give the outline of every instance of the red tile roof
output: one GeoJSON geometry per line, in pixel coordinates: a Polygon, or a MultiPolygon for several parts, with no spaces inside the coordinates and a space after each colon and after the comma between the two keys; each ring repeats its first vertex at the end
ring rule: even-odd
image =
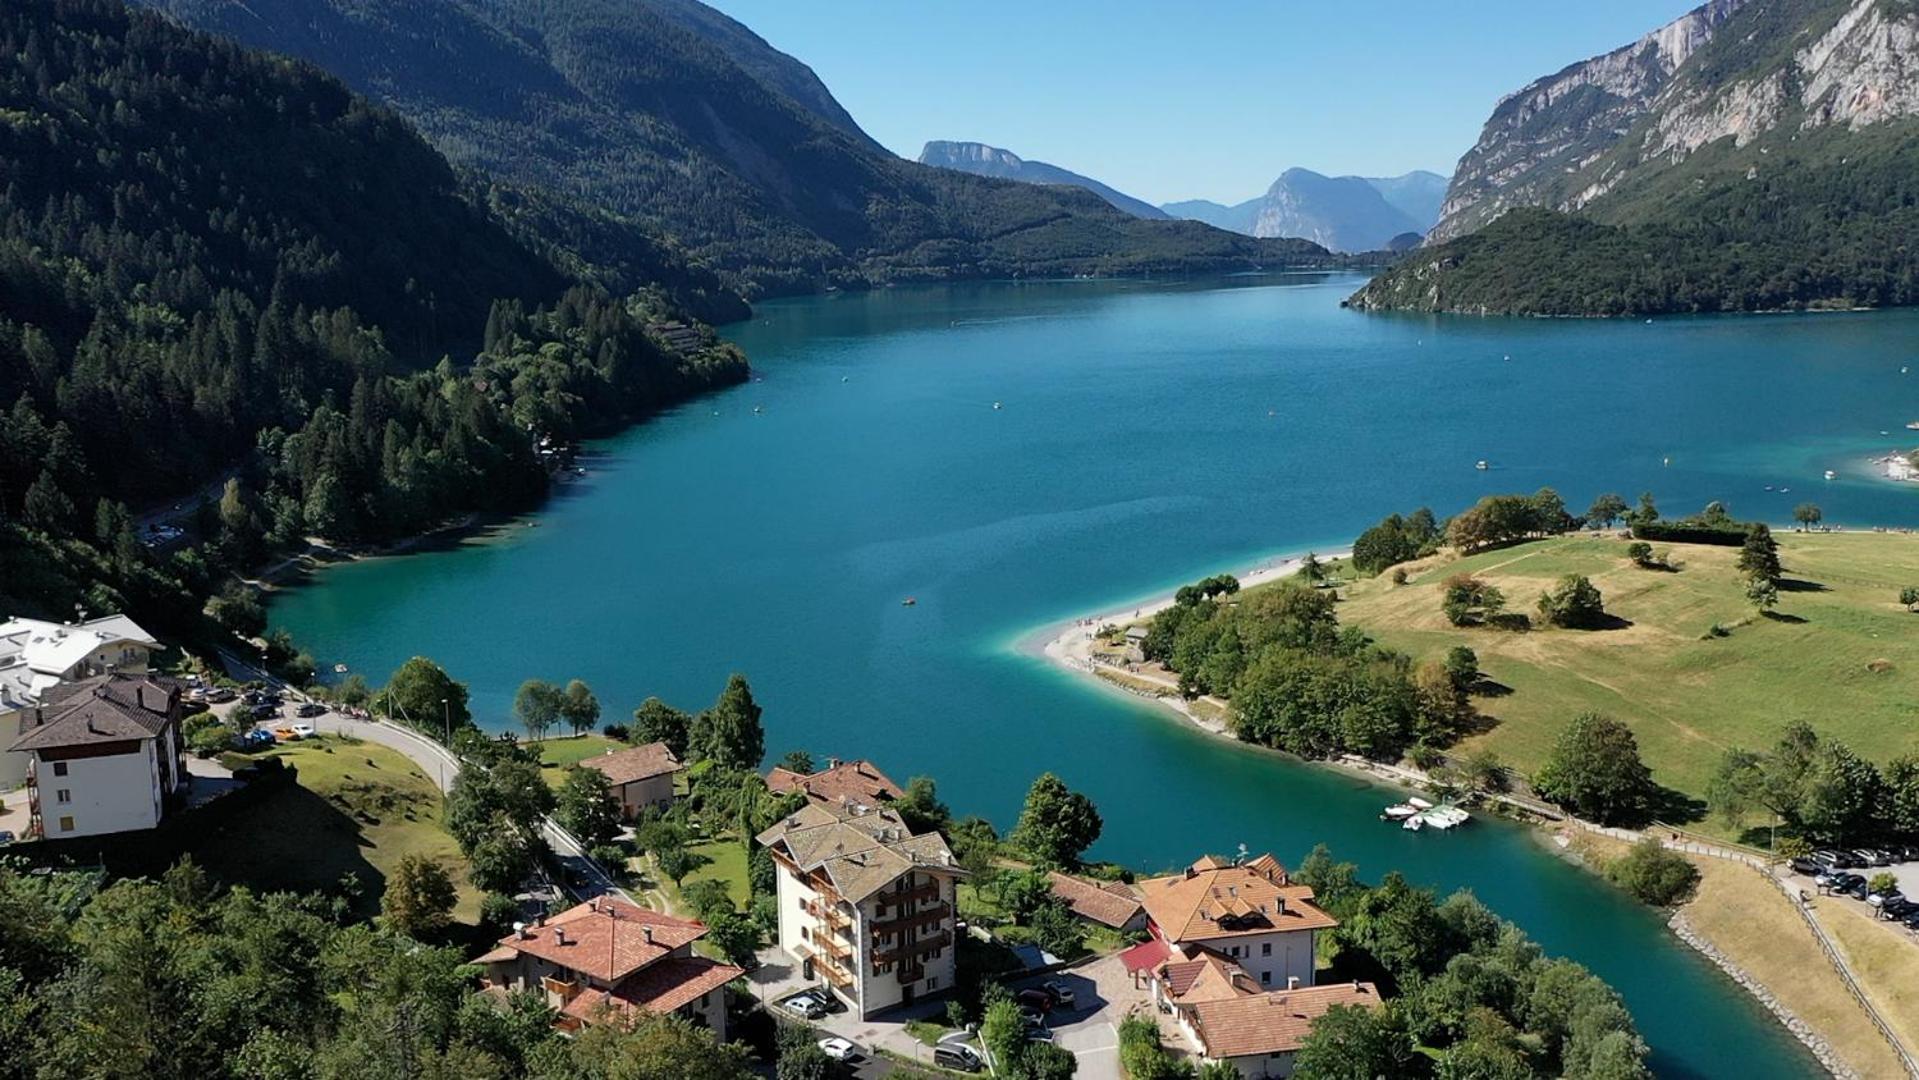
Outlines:
{"type": "Polygon", "coordinates": [[[567,1003],[562,1012],[577,1019],[590,1020],[602,1006],[620,1012],[639,1010],[662,1014],[670,1013],[727,984],[744,973],[741,968],[700,957],[675,958],[651,965],[624,980],[611,992],[595,988],[584,990],[567,1003]]]}
{"type": "Polygon", "coordinates": [[[1141,912],[1142,906],[1138,897],[1124,884],[1116,882],[1097,882],[1052,871],[1049,876],[1054,894],[1069,906],[1077,915],[1116,929],[1123,927],[1141,912]]]}
{"type": "Polygon", "coordinates": [[[659,913],[610,897],[601,897],[549,918],[543,925],[525,928],[525,938],[514,934],[500,940],[499,947],[487,954],[486,962],[496,962],[502,949],[532,955],[610,985],[706,935],[704,924],[659,913]]]}
{"type": "Polygon", "coordinates": [[[1314,894],[1310,887],[1289,885],[1284,869],[1267,855],[1240,866],[1223,865],[1209,855],[1182,874],[1139,882],[1139,890],[1149,917],[1164,937],[1176,943],[1254,934],[1330,928],[1338,925],[1337,920],[1311,902],[1314,894]]]}
{"type": "Polygon", "coordinates": [[[665,743],[655,742],[583,759],[578,763],[583,767],[591,768],[606,774],[610,784],[617,786],[678,772],[682,765],[665,743]]]}
{"type": "Polygon", "coordinates": [[[1280,991],[1203,1002],[1182,1006],[1190,1015],[1206,1057],[1219,1059],[1297,1051],[1315,1021],[1334,1006],[1375,1007],[1381,1002],[1375,985],[1368,983],[1353,982],[1280,991]]]}
{"type": "Polygon", "coordinates": [[[810,798],[831,803],[851,802],[876,805],[902,797],[903,790],[868,760],[854,760],[836,764],[807,776],[778,766],[771,770],[766,779],[769,790],[777,794],[803,790],[810,798]]]}

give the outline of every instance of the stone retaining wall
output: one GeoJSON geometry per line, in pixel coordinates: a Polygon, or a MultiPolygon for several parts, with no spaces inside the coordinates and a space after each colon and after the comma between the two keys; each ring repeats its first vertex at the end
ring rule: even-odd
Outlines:
{"type": "Polygon", "coordinates": [[[1710,960],[1770,1011],[1785,1027],[1809,1049],[1827,1071],[1837,1080],[1864,1080],[1861,1076],[1843,1061],[1825,1040],[1809,1025],[1776,999],[1769,989],[1724,955],[1691,927],[1681,910],[1674,913],[1669,922],[1669,927],[1680,939],[1710,960]]]}

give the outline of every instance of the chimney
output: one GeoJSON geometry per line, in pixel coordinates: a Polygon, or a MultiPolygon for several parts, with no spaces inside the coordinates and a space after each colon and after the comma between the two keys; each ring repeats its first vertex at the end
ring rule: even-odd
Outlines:
{"type": "Polygon", "coordinates": [[[1276,898],[1275,904],[1276,914],[1286,914],[1286,899],[1283,895],[1276,898]]]}
{"type": "Polygon", "coordinates": [[[1292,991],[1298,988],[1300,980],[1298,976],[1289,976],[1287,980],[1287,990],[1292,991]]]}
{"type": "Polygon", "coordinates": [[[523,921],[515,921],[512,926],[515,936],[520,940],[527,940],[529,937],[527,926],[523,921]]]}
{"type": "Polygon", "coordinates": [[[653,944],[653,939],[654,935],[653,928],[650,924],[644,924],[642,928],[643,939],[645,943],[649,945],[653,944]]]}
{"type": "Polygon", "coordinates": [[[837,768],[841,763],[840,759],[833,757],[828,757],[826,760],[828,770],[837,768]]]}
{"type": "Polygon", "coordinates": [[[554,939],[557,945],[564,946],[568,944],[564,927],[557,927],[556,925],[554,939]]]}
{"type": "Polygon", "coordinates": [[[544,926],[545,918],[546,917],[544,911],[535,917],[534,927],[539,928],[544,926]]]}

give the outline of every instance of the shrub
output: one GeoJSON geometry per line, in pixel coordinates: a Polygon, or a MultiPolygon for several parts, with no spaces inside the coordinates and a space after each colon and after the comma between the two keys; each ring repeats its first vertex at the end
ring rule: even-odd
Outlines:
{"type": "Polygon", "coordinates": [[[1586,576],[1568,573],[1553,589],[1542,594],[1538,603],[1538,611],[1545,620],[1555,625],[1567,628],[1591,628],[1601,625],[1605,618],[1602,595],[1586,576]]]}
{"type": "Polygon", "coordinates": [[[1442,611],[1453,626],[1481,625],[1504,610],[1505,598],[1498,588],[1469,574],[1452,575],[1445,581],[1442,596],[1442,611]]]}
{"type": "Polygon", "coordinates": [[[1898,880],[1894,874],[1886,871],[1882,871],[1873,875],[1868,882],[1869,891],[1882,895],[1888,895],[1899,890],[1898,880]]]}
{"type": "Polygon", "coordinates": [[[486,894],[482,900],[480,910],[480,926],[492,933],[503,934],[510,929],[513,923],[520,920],[524,914],[520,902],[510,895],[495,892],[486,894]]]}
{"type": "Polygon", "coordinates": [[[1635,565],[1642,568],[1647,568],[1654,565],[1652,544],[1641,541],[1634,541],[1628,545],[1626,550],[1628,559],[1635,565]]]}
{"type": "Polygon", "coordinates": [[[587,853],[596,861],[599,862],[616,881],[625,881],[629,873],[628,861],[629,853],[625,847],[616,843],[605,843],[592,846],[587,853]]]}
{"type": "Polygon", "coordinates": [[[623,742],[629,741],[630,729],[625,723],[607,723],[602,729],[603,734],[610,738],[623,742]]]}
{"type": "Polygon", "coordinates": [[[1394,586],[1402,586],[1406,584],[1408,580],[1408,574],[1404,567],[1395,567],[1391,575],[1391,581],[1394,586]]]}
{"type": "Polygon", "coordinates": [[[1655,906],[1669,906],[1686,898],[1697,884],[1700,875],[1691,863],[1682,856],[1665,848],[1654,838],[1648,837],[1633,845],[1627,854],[1611,862],[1605,869],[1606,877],[1642,901],[1655,906]]]}

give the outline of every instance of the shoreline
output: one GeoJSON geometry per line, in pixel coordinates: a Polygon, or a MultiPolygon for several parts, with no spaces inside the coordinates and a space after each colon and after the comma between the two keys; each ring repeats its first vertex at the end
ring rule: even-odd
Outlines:
{"type": "MultiPolygon", "coordinates": [[[[1155,594],[1107,612],[1046,624],[1019,637],[1016,648],[1019,652],[1041,658],[1062,669],[1085,676],[1110,689],[1142,696],[1171,710],[1193,726],[1209,734],[1237,743],[1222,722],[1201,716],[1178,694],[1148,695],[1101,676],[1092,658],[1092,645],[1097,628],[1111,624],[1123,625],[1150,617],[1174,605],[1176,590],[1155,594]]],[[[1273,555],[1260,560],[1243,572],[1233,574],[1243,590],[1297,575],[1308,553],[1318,557],[1317,551],[1273,555]]],[[[1351,548],[1327,553],[1324,560],[1351,560],[1351,548]]]]}

